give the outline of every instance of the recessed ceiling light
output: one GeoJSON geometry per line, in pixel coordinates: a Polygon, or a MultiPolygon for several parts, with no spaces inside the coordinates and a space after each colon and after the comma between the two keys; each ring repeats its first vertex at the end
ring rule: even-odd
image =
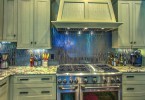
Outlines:
{"type": "Polygon", "coordinates": [[[68,31],[70,28],[71,27],[67,27],[68,31]]]}
{"type": "Polygon", "coordinates": [[[67,36],[69,34],[67,30],[65,33],[67,36]]]}
{"type": "Polygon", "coordinates": [[[91,31],[90,34],[93,35],[94,33],[94,31],[91,31]]]}
{"type": "Polygon", "coordinates": [[[84,30],[87,30],[89,28],[85,27],[84,30]]]}
{"type": "Polygon", "coordinates": [[[79,36],[82,32],[80,31],[78,31],[79,36]]]}

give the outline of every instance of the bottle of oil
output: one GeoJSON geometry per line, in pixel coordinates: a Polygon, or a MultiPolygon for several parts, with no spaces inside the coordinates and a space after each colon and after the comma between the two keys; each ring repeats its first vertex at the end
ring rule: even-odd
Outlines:
{"type": "Polygon", "coordinates": [[[34,57],[32,53],[30,56],[30,67],[33,67],[34,65],[34,57]]]}

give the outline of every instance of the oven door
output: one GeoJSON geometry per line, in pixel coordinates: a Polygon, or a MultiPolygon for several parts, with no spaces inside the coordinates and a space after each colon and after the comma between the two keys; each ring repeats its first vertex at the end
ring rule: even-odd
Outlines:
{"type": "Polygon", "coordinates": [[[57,88],[57,100],[79,100],[79,85],[58,85],[57,88]]]}
{"type": "Polygon", "coordinates": [[[112,85],[96,84],[81,84],[80,87],[80,100],[121,100],[121,86],[119,85],[112,85]]]}

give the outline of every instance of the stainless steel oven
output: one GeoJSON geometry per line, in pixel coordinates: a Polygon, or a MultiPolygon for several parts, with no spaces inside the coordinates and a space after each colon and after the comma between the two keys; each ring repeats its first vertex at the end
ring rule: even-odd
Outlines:
{"type": "Polygon", "coordinates": [[[80,100],[121,100],[121,86],[119,85],[103,84],[80,84],[80,100]]]}
{"type": "Polygon", "coordinates": [[[58,85],[57,88],[57,100],[79,100],[79,85],[58,85]]]}

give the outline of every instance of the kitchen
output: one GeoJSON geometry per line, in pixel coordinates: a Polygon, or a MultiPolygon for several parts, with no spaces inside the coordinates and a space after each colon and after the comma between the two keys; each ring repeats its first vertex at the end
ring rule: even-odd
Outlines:
{"type": "Polygon", "coordinates": [[[0,53],[9,52],[8,58],[9,56],[8,62],[10,65],[8,69],[1,69],[0,82],[0,100],[23,100],[27,99],[30,100],[34,99],[39,100],[88,100],[87,97],[91,96],[95,100],[144,100],[144,89],[145,85],[144,80],[144,45],[144,12],[145,7],[144,5],[144,1],[138,0],[113,0],[112,2],[99,0],[51,0],[0,0],[0,21],[0,36],[1,40],[0,49],[0,53]],[[115,67],[111,67],[105,65],[109,60],[112,53],[116,57],[121,57],[120,54],[126,55],[127,65],[125,66],[121,64],[115,67]],[[42,67],[41,65],[34,67],[30,67],[30,59],[32,53],[37,58],[45,53],[49,55],[47,62],[42,61],[42,67]],[[134,66],[129,65],[130,55],[136,53],[136,51],[141,51],[142,57],[142,67],[139,67],[137,62],[134,66]],[[114,69],[110,72],[107,72],[109,68],[114,69]],[[65,72],[66,69],[63,69],[64,66],[69,70],[65,72]],[[137,64],[138,67],[133,67],[137,64]],[[95,96],[92,92],[95,92],[95,96]],[[101,68],[108,68],[104,69],[101,68]]]}

